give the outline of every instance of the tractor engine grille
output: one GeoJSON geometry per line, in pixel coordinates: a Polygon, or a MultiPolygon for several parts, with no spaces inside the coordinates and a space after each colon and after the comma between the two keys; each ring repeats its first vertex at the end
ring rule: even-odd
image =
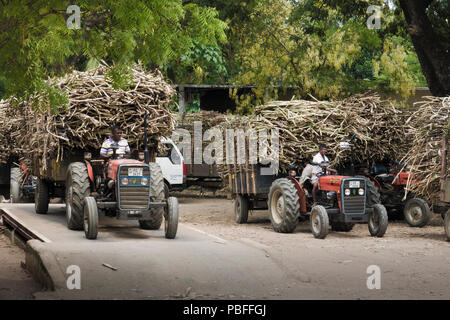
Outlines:
{"type": "MultiPolygon", "coordinates": [[[[128,168],[132,167],[134,166],[121,166],[120,169],[118,182],[119,190],[119,209],[148,209],[149,205],[149,201],[150,193],[149,185],[143,186],[141,183],[141,177],[129,177],[128,174],[128,168]],[[127,177],[128,179],[128,184],[123,186],[120,182],[120,177],[127,177]]],[[[143,168],[143,176],[150,177],[149,167],[141,166],[138,168],[143,168]]]]}
{"type": "Polygon", "coordinates": [[[365,203],[366,191],[365,180],[349,179],[343,180],[342,196],[343,214],[361,214],[365,213],[365,203]],[[360,188],[350,188],[350,181],[360,181],[360,188]],[[350,195],[346,196],[344,191],[347,189],[350,189],[350,195]],[[363,189],[364,191],[364,195],[359,195],[358,190],[363,189]]]}

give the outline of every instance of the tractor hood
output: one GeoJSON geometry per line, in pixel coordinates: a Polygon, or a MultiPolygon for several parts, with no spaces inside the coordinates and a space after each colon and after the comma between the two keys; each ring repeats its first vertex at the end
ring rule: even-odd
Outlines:
{"type": "Polygon", "coordinates": [[[108,166],[108,178],[115,180],[116,180],[117,174],[118,169],[120,165],[123,165],[128,164],[133,165],[133,164],[137,165],[148,166],[142,161],[140,161],[132,159],[118,159],[114,160],[110,160],[108,166]]]}

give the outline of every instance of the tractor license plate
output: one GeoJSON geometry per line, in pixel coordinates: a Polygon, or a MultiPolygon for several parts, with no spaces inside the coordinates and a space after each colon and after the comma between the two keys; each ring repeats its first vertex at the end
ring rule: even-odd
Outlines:
{"type": "Polygon", "coordinates": [[[360,188],[360,181],[349,181],[349,187],[352,188],[360,188]]]}
{"type": "Polygon", "coordinates": [[[128,176],[142,176],[143,174],[143,168],[128,168],[128,176]]]}

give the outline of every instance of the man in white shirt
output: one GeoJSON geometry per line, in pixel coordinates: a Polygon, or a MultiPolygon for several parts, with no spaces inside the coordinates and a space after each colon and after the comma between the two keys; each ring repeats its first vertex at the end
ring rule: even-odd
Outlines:
{"type": "MultiPolygon", "coordinates": [[[[313,193],[312,191],[313,199],[314,203],[316,203],[316,192],[318,188],[319,178],[319,176],[323,174],[323,169],[320,165],[315,165],[313,168],[311,181],[313,185],[313,193]]],[[[313,163],[319,164],[323,162],[329,162],[329,160],[327,156],[326,155],[327,149],[326,145],[322,144],[319,147],[319,151],[313,158],[313,163]]],[[[332,172],[337,173],[337,170],[327,167],[326,170],[332,172]]]]}

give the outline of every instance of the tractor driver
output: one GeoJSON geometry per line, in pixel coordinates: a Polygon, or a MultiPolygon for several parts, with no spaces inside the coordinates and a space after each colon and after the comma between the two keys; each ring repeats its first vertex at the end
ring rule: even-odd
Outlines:
{"type": "MultiPolygon", "coordinates": [[[[313,163],[315,164],[312,170],[312,175],[311,182],[313,185],[313,189],[312,194],[313,198],[313,202],[316,203],[316,192],[318,188],[319,180],[319,176],[322,175],[323,171],[322,167],[319,164],[323,162],[329,162],[329,160],[327,156],[326,155],[327,149],[326,145],[322,144],[319,147],[319,151],[313,158],[313,163]]],[[[326,170],[332,172],[337,173],[337,170],[327,167],[326,170]]]]}
{"type": "Polygon", "coordinates": [[[105,159],[109,159],[113,154],[113,150],[112,146],[115,144],[118,145],[118,150],[117,148],[116,153],[120,159],[131,154],[130,148],[126,139],[122,138],[122,129],[118,126],[113,126],[111,129],[111,137],[104,141],[101,148],[100,153],[101,158],[105,159]]]}

